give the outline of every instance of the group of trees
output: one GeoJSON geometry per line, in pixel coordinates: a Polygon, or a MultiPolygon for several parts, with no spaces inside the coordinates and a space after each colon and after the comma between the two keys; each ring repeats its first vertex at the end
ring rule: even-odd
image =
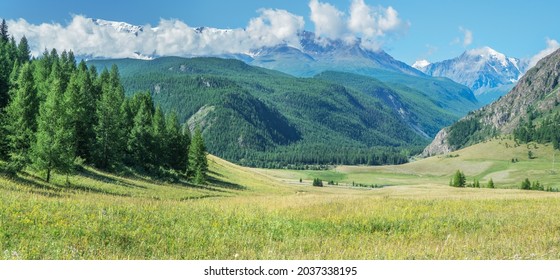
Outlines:
{"type": "Polygon", "coordinates": [[[104,69],[99,75],[95,67],[88,67],[84,61],[77,64],[73,53],[64,51],[59,55],[55,48],[51,52],[45,51],[40,58],[31,58],[27,40],[24,36],[18,44],[8,35],[6,22],[2,20],[0,39],[0,125],[1,132],[0,158],[6,161],[5,170],[14,173],[29,165],[46,174],[46,181],[50,180],[52,171],[67,174],[74,170],[75,162],[90,164],[98,168],[111,171],[128,166],[140,171],[161,174],[161,171],[172,170],[186,175],[196,183],[204,183],[208,166],[206,160],[206,151],[200,130],[196,129],[191,141],[189,129],[180,125],[176,112],[164,114],[162,108],[155,105],[149,92],[139,93],[126,98],[117,67],[113,66],[110,70],[104,69]]]}
{"type": "Polygon", "coordinates": [[[542,113],[528,109],[528,113],[526,117],[513,132],[514,139],[522,143],[528,143],[533,141],[541,143],[552,143],[554,149],[560,149],[560,113],[551,114],[544,118],[542,113]],[[536,119],[542,119],[539,121],[536,119]]]}
{"type": "MultiPolygon", "coordinates": [[[[454,174],[450,181],[449,185],[455,187],[466,187],[479,188],[483,187],[480,183],[480,181],[474,178],[472,183],[467,183],[467,180],[465,175],[461,170],[457,170],[454,174]]],[[[490,179],[487,184],[487,188],[496,188],[492,179],[490,179]]]]}

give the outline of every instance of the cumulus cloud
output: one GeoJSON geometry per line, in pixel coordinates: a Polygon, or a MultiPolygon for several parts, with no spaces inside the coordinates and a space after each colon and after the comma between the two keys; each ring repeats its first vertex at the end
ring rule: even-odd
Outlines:
{"type": "Polygon", "coordinates": [[[390,6],[386,8],[379,6],[376,7],[368,5],[362,0],[352,0],[348,15],[338,9],[332,5],[327,3],[322,3],[317,0],[311,0],[309,4],[311,11],[310,17],[315,26],[315,32],[317,36],[324,36],[333,39],[342,39],[347,42],[352,42],[360,38],[362,47],[369,49],[376,50],[380,48],[385,42],[384,37],[391,34],[399,33],[407,29],[411,24],[400,19],[397,11],[390,6]]]}
{"type": "Polygon", "coordinates": [[[311,0],[309,3],[309,7],[311,11],[310,16],[311,21],[314,23],[316,36],[320,36],[327,37],[333,39],[343,39],[344,36],[348,34],[348,32],[345,20],[345,14],[334,6],[328,3],[322,3],[317,0],[311,0]]]}
{"type": "Polygon", "coordinates": [[[259,16],[250,20],[246,28],[242,29],[230,29],[224,30],[212,28],[196,29],[179,20],[161,20],[157,26],[144,26],[143,31],[137,33],[125,32],[109,24],[100,24],[91,19],[81,15],[75,15],[67,26],[55,23],[45,23],[38,25],[31,24],[22,19],[8,21],[11,34],[18,38],[24,35],[28,38],[33,55],[38,56],[44,49],[53,48],[71,50],[76,54],[82,56],[103,57],[112,58],[135,57],[135,53],[147,54],[188,56],[195,55],[215,55],[235,53],[246,53],[253,49],[285,43],[299,48],[298,32],[303,30],[304,22],[303,17],[292,14],[284,10],[268,9],[262,9],[259,16]]]}
{"type": "Polygon", "coordinates": [[[532,68],[533,67],[543,58],[551,54],[560,48],[560,43],[554,39],[546,38],[546,41],[547,47],[529,59],[528,69],[532,68]]]}

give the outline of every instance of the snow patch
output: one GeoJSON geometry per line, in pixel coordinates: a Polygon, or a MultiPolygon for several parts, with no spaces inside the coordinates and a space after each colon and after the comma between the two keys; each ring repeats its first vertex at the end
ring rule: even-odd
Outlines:
{"type": "Polygon", "coordinates": [[[418,60],[411,66],[414,68],[421,70],[425,68],[431,64],[429,61],[425,60],[418,60]]]}

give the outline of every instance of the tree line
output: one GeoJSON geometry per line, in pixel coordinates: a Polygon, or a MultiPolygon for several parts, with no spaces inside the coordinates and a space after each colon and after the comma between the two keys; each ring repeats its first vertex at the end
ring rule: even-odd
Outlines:
{"type": "Polygon", "coordinates": [[[118,69],[114,64],[109,71],[106,67],[99,73],[94,66],[88,67],[84,61],[77,64],[73,52],[64,50],[60,55],[56,49],[46,51],[38,58],[31,58],[28,41],[23,36],[18,44],[9,36],[7,24],[4,19],[0,25],[0,134],[0,157],[4,162],[3,171],[14,174],[26,167],[31,167],[44,174],[46,181],[50,181],[52,172],[70,174],[78,164],[85,163],[104,170],[116,171],[126,167],[153,174],[168,174],[172,172],[185,175],[197,184],[205,183],[208,166],[206,159],[206,150],[200,129],[196,128],[191,138],[189,127],[180,124],[177,113],[173,111],[166,114],[160,106],[156,106],[149,92],[139,92],[126,98],[118,69]]]}

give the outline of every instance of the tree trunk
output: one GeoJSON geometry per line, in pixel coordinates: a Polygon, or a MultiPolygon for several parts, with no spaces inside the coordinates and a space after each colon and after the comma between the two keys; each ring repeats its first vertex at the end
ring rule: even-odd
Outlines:
{"type": "Polygon", "coordinates": [[[49,167],[47,170],[47,177],[46,180],[48,184],[50,180],[51,170],[49,167]]]}

